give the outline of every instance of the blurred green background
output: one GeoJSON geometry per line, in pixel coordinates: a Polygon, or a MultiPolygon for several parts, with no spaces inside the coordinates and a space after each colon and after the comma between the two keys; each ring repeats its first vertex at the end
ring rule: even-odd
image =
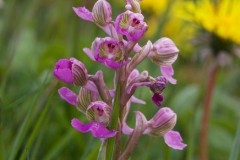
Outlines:
{"type": "MultiPolygon", "coordinates": [[[[65,85],[55,79],[52,75],[55,62],[61,58],[75,57],[84,62],[91,74],[95,73],[98,69],[104,69],[106,83],[113,88],[113,71],[91,61],[81,50],[85,47],[89,47],[96,36],[101,37],[106,35],[95,25],[79,19],[72,10],[73,6],[84,6],[91,9],[95,1],[91,0],[15,0],[0,0],[0,122],[1,140],[0,159],[11,159],[42,159],[46,160],[57,159],[76,159],[89,160],[96,159],[101,140],[92,138],[90,134],[82,134],[77,132],[71,127],[70,122],[73,117],[84,119],[83,115],[61,99],[57,93],[57,89],[65,85]]],[[[199,28],[186,22],[180,22],[172,16],[177,9],[171,9],[172,1],[165,1],[160,6],[158,15],[146,5],[143,10],[146,19],[149,23],[149,30],[145,39],[140,42],[142,46],[149,38],[153,42],[163,36],[168,36],[174,40],[180,49],[179,59],[174,63],[175,77],[178,81],[177,85],[168,85],[164,93],[164,105],[172,108],[179,115],[175,130],[179,131],[188,147],[182,151],[175,151],[165,145],[162,138],[143,136],[131,159],[147,160],[151,159],[164,160],[194,160],[199,158],[199,133],[203,104],[207,89],[207,83],[209,75],[209,69],[214,60],[202,52],[205,46],[194,43],[199,36],[198,32],[199,28]]],[[[233,54],[231,65],[220,69],[218,73],[212,99],[209,127],[208,149],[210,160],[225,160],[235,156],[240,158],[239,153],[239,144],[240,134],[237,130],[240,120],[240,58],[233,54]]],[[[141,110],[149,120],[158,109],[150,100],[151,92],[146,92],[146,88],[142,88],[137,91],[137,96],[147,101],[147,106],[133,105],[132,110],[141,110]]],[[[157,77],[160,73],[158,67],[147,60],[139,66],[139,71],[148,70],[150,75],[157,77]]],[[[113,17],[124,10],[124,3],[120,0],[109,0],[113,8],[113,17]]],[[[130,112],[128,122],[134,126],[134,113],[130,112]]],[[[153,6],[156,1],[152,0],[153,6]]]]}

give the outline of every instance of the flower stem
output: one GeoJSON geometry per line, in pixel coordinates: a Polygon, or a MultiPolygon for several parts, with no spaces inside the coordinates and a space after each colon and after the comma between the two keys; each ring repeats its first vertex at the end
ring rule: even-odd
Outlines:
{"type": "Polygon", "coordinates": [[[199,159],[202,160],[206,160],[208,159],[208,155],[207,150],[208,150],[207,146],[208,133],[208,129],[210,113],[211,102],[214,88],[216,83],[217,74],[218,70],[218,65],[216,64],[214,64],[211,69],[210,71],[210,75],[207,88],[207,91],[204,102],[203,114],[201,123],[200,136],[200,148],[199,159]]]}
{"type": "MultiPolygon", "coordinates": [[[[117,85],[115,93],[113,108],[112,116],[111,117],[110,128],[113,129],[117,129],[118,119],[119,115],[120,101],[120,76],[118,71],[117,76],[118,81],[117,79],[117,85]]],[[[106,160],[112,160],[113,158],[114,151],[115,145],[116,137],[112,137],[114,138],[108,138],[107,141],[107,147],[106,156],[106,160]]]]}
{"type": "Polygon", "coordinates": [[[105,139],[101,141],[103,142],[102,143],[100,147],[97,160],[105,160],[106,158],[106,148],[107,140],[105,139]]]}

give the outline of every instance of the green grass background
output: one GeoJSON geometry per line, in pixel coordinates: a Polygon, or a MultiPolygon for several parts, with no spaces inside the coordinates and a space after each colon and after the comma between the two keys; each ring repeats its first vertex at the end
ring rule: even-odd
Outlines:
{"type": "MultiPolygon", "coordinates": [[[[89,9],[94,4],[93,0],[24,0],[5,0],[0,9],[0,131],[0,159],[4,160],[27,159],[35,160],[70,159],[92,160],[96,159],[101,140],[93,138],[90,134],[82,134],[77,132],[71,127],[70,122],[73,116],[84,120],[84,116],[73,107],[61,100],[57,93],[57,89],[65,85],[55,79],[52,75],[55,62],[61,58],[75,57],[84,62],[91,74],[95,73],[99,69],[103,69],[106,82],[111,88],[113,84],[113,71],[93,62],[83,53],[82,48],[89,47],[96,36],[101,37],[106,36],[95,25],[79,19],[72,10],[72,6],[86,5],[89,9]]],[[[180,55],[174,67],[178,84],[174,86],[169,85],[164,93],[164,105],[172,108],[178,114],[178,120],[175,129],[179,131],[188,147],[182,151],[175,151],[165,145],[162,138],[143,136],[131,159],[148,160],[198,160],[199,131],[204,97],[206,93],[206,85],[209,73],[207,69],[209,64],[205,62],[201,63],[192,59],[193,52],[187,58],[180,55]]],[[[228,159],[235,160],[239,159],[240,127],[240,79],[240,66],[239,59],[234,58],[232,67],[220,70],[218,75],[211,106],[211,115],[209,129],[209,160],[224,160],[228,159]]],[[[149,120],[158,109],[150,100],[151,94],[146,88],[142,88],[137,91],[137,96],[147,101],[147,106],[133,105],[132,110],[141,110],[149,120]]],[[[156,76],[160,74],[158,67],[148,60],[139,66],[139,70],[149,70],[149,75],[156,76]]],[[[120,12],[124,11],[124,4],[111,0],[113,7],[113,15],[115,16],[120,12]]],[[[130,124],[134,125],[135,114],[131,111],[128,118],[130,124]]],[[[180,46],[184,49],[184,44],[176,44],[180,46]]],[[[143,44],[148,40],[144,39],[143,44]]]]}

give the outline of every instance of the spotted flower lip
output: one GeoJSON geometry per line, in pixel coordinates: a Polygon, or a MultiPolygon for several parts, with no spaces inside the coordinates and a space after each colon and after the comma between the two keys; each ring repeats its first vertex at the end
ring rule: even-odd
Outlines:
{"type": "Polygon", "coordinates": [[[91,103],[90,103],[86,111],[86,116],[90,118],[87,119],[94,119],[96,122],[103,123],[106,125],[109,124],[112,110],[113,109],[104,102],[102,101],[96,101],[91,103]]]}
{"type": "Polygon", "coordinates": [[[129,41],[138,41],[144,34],[147,31],[148,27],[146,23],[144,21],[144,17],[142,14],[138,13],[134,13],[130,11],[127,11],[117,16],[115,23],[115,27],[117,32],[122,35],[125,35],[129,41]]]}
{"type": "Polygon", "coordinates": [[[128,63],[128,61],[126,61],[122,58],[124,58],[123,52],[122,50],[124,46],[123,43],[119,42],[114,39],[110,37],[106,37],[104,38],[96,38],[92,45],[91,49],[87,48],[84,48],[84,52],[93,60],[104,64],[106,66],[113,69],[117,69],[124,65],[128,63]]]}
{"type": "Polygon", "coordinates": [[[92,136],[99,138],[105,138],[103,139],[114,137],[117,133],[117,131],[113,130],[109,130],[105,127],[103,123],[93,122],[87,123],[83,123],[79,120],[75,118],[73,119],[72,119],[71,123],[72,127],[76,129],[78,131],[82,133],[84,133],[91,132],[92,136]]]}

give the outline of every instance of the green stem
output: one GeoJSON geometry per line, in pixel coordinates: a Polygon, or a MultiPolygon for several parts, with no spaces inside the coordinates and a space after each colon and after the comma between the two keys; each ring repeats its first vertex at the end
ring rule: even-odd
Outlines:
{"type": "Polygon", "coordinates": [[[107,142],[108,141],[104,139],[103,141],[102,139],[102,143],[100,147],[97,160],[105,160],[106,158],[106,149],[107,145],[106,147],[107,142]]]}
{"type": "MultiPolygon", "coordinates": [[[[119,107],[120,101],[120,75],[118,71],[117,76],[118,76],[117,79],[118,79],[117,82],[117,86],[114,99],[113,110],[110,124],[110,128],[112,129],[116,129],[117,127],[119,114],[119,110],[120,106],[119,107]]],[[[107,139],[107,146],[106,150],[107,148],[106,155],[106,160],[111,160],[113,157],[114,148],[116,139],[116,137],[111,138],[107,139]]]]}

